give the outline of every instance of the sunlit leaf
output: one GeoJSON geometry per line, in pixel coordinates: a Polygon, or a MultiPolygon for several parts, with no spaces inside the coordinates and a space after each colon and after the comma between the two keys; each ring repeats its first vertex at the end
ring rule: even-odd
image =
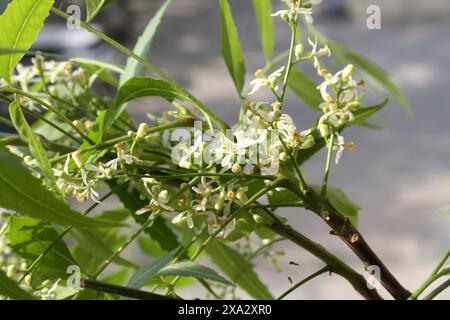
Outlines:
{"type": "Polygon", "coordinates": [[[10,53],[0,55],[0,76],[4,78],[7,82],[11,82],[11,76],[15,67],[20,61],[24,55],[24,52],[30,49],[44,25],[46,19],[53,4],[53,0],[37,0],[33,1],[27,0],[14,0],[0,17],[1,34],[0,41],[0,48],[17,50],[10,53]]]}
{"type": "MultiPolygon", "coordinates": [[[[8,240],[8,245],[19,255],[30,263],[37,259],[42,254],[47,251],[50,246],[59,238],[59,233],[47,223],[27,217],[11,217],[8,231],[6,235],[8,240]]],[[[33,273],[34,282],[39,283],[47,279],[54,280],[67,278],[70,275],[66,271],[69,266],[78,264],[72,256],[63,239],[59,239],[40,262],[37,268],[33,273]]]]}

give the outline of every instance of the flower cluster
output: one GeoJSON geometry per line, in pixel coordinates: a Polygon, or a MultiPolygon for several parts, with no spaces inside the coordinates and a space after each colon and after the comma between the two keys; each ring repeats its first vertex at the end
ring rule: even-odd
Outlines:
{"type": "MultiPolygon", "coordinates": [[[[120,182],[127,182],[129,191],[137,191],[144,206],[134,213],[138,215],[162,214],[178,225],[185,225],[190,229],[207,227],[210,233],[220,229],[223,238],[236,224],[227,224],[227,228],[221,228],[232,213],[247,202],[250,194],[248,183],[242,176],[247,175],[277,175],[283,162],[291,162],[295,155],[313,147],[321,137],[327,141],[336,137],[329,150],[336,150],[336,162],[340,158],[344,149],[354,147],[353,143],[346,143],[339,130],[354,119],[354,111],[359,108],[362,96],[357,90],[360,84],[353,80],[354,66],[350,65],[333,75],[318,59],[332,54],[327,45],[320,48],[316,40],[307,39],[311,50],[306,49],[303,43],[299,42],[292,48],[290,65],[277,66],[271,70],[256,70],[255,79],[250,82],[249,97],[264,88],[270,89],[274,97],[273,103],[250,101],[244,103],[239,122],[229,130],[205,130],[206,119],[176,102],[172,103],[179,110],[166,112],[160,117],[150,116],[152,127],[169,124],[172,120],[188,116],[196,119],[195,125],[184,130],[184,135],[174,128],[148,134],[149,125],[143,123],[125,135],[122,142],[108,145],[106,149],[91,153],[80,150],[68,154],[64,164],[57,162],[53,170],[62,194],[75,197],[80,203],[90,199],[96,202],[100,201],[99,189],[104,181],[114,179],[120,182]],[[311,61],[323,81],[317,88],[324,100],[320,107],[324,112],[310,129],[299,131],[292,118],[282,111],[287,81],[286,73],[296,64],[303,61],[311,61]],[[164,179],[171,175],[180,176],[175,186],[164,179]],[[175,198],[176,190],[186,190],[175,198]]],[[[19,74],[14,78],[24,90],[32,90],[39,76],[48,87],[47,97],[57,103],[59,99],[66,100],[67,96],[54,97],[52,93],[62,85],[75,88],[70,97],[77,101],[92,93],[86,94],[94,77],[80,68],[74,71],[69,63],[46,62],[38,56],[31,67],[18,67],[19,74]]],[[[284,0],[287,8],[273,14],[289,22],[293,29],[299,21],[299,16],[304,16],[307,22],[312,22],[312,6],[320,1],[306,1],[284,0]]],[[[39,175],[35,159],[27,155],[23,160],[39,175]]],[[[87,118],[76,124],[86,128],[87,118]]],[[[254,218],[256,223],[262,218],[255,213],[254,218]]]]}

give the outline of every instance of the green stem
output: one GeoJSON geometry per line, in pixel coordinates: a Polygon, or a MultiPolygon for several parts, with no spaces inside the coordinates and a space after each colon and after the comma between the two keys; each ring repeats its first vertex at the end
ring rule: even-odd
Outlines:
{"type": "Polygon", "coordinates": [[[293,59],[294,55],[295,47],[296,34],[298,26],[297,24],[292,24],[291,27],[292,30],[290,47],[289,52],[289,57],[287,66],[283,83],[283,86],[279,101],[284,103],[284,98],[286,93],[286,89],[287,87],[291,69],[293,65],[293,59]]]}
{"type": "Polygon", "coordinates": [[[322,185],[321,194],[322,197],[326,197],[328,183],[332,160],[333,145],[334,143],[334,133],[332,133],[330,139],[329,137],[328,146],[328,150],[326,163],[324,176],[322,185]]]}
{"type": "Polygon", "coordinates": [[[425,300],[431,300],[433,299],[442,292],[449,287],[450,287],[450,279],[447,279],[447,280],[436,288],[426,296],[422,299],[425,300]]]}
{"type": "Polygon", "coordinates": [[[0,87],[0,91],[4,91],[24,96],[34,101],[50,111],[54,113],[59,116],[62,120],[68,124],[71,128],[92,145],[92,144],[96,144],[88,137],[78,128],[74,125],[70,119],[69,119],[63,114],[44,101],[38,98],[31,94],[20,89],[9,87],[0,87]]]}
{"type": "Polygon", "coordinates": [[[277,300],[281,300],[294,291],[301,286],[313,279],[331,270],[330,269],[328,266],[326,266],[321,269],[302,280],[293,286],[277,298],[277,300]]]}
{"type": "Polygon", "coordinates": [[[282,144],[285,150],[293,165],[299,179],[300,190],[303,192],[306,190],[307,186],[306,182],[304,179],[302,172],[301,172],[296,160],[292,153],[288,148],[282,137],[280,135],[280,141],[282,144]]]}
{"type": "MultiPolygon", "coordinates": [[[[125,47],[116,41],[89,25],[89,24],[77,19],[76,20],[83,28],[92,33],[127,56],[133,58],[141,64],[150,71],[158,75],[164,80],[169,82],[175,86],[181,91],[188,96],[189,99],[195,104],[197,108],[201,111],[209,118],[215,121],[223,131],[229,128],[229,126],[195,97],[189,92],[159,69],[149,63],[144,59],[140,56],[125,47]]],[[[51,10],[52,13],[61,17],[65,19],[69,19],[69,15],[62,11],[54,7],[51,10]]]]}
{"type": "Polygon", "coordinates": [[[450,274],[450,268],[446,268],[439,272],[431,275],[426,280],[409,298],[409,300],[415,300],[432,284],[437,280],[442,277],[447,275],[450,274]]]}
{"type": "MultiPolygon", "coordinates": [[[[192,118],[187,118],[187,117],[175,121],[158,126],[157,127],[149,128],[147,132],[149,136],[150,135],[156,132],[162,131],[174,128],[187,126],[192,124],[193,120],[192,118]]],[[[78,151],[81,153],[83,153],[95,150],[107,148],[115,145],[116,144],[122,143],[133,140],[135,138],[125,135],[107,141],[102,143],[85,148],[78,151]]],[[[50,162],[53,163],[66,159],[67,154],[58,156],[51,159],[50,162]]]]}

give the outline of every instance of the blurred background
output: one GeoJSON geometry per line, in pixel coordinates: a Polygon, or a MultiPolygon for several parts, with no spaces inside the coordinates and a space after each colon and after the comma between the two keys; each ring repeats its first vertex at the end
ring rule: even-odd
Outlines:
{"type": "MultiPolygon", "coordinates": [[[[360,228],[367,240],[401,282],[410,290],[416,289],[428,275],[450,246],[450,213],[442,213],[437,209],[450,203],[450,4],[448,0],[325,0],[316,9],[315,22],[318,29],[331,39],[360,53],[388,71],[394,81],[407,94],[416,113],[411,117],[393,99],[381,113],[379,121],[384,130],[370,130],[358,127],[346,132],[346,138],[355,141],[357,150],[344,152],[341,162],[332,170],[331,185],[342,188],[352,200],[361,206],[360,228]],[[381,30],[369,30],[366,25],[368,6],[374,4],[381,8],[381,30]]],[[[240,103],[221,56],[220,24],[218,1],[206,0],[174,0],[165,16],[154,41],[149,60],[186,87],[227,121],[232,123],[237,120],[240,103]]],[[[64,21],[54,17],[39,38],[36,49],[55,52],[71,57],[88,57],[115,63],[124,63],[125,58],[84,31],[67,29],[64,21]]],[[[96,25],[131,48],[149,20],[163,2],[159,0],[119,0],[104,11],[95,21],[96,25]]],[[[257,269],[276,297],[290,287],[289,277],[296,282],[320,268],[322,263],[306,252],[283,241],[276,247],[287,252],[280,260],[282,272],[278,272],[265,260],[257,260],[257,269]],[[294,260],[299,266],[289,265],[294,260]]],[[[251,0],[230,0],[246,57],[248,81],[252,79],[254,70],[264,65],[259,36],[251,0]]],[[[292,225],[348,262],[359,271],[364,272],[360,263],[348,248],[328,233],[329,229],[321,220],[301,209],[280,211],[292,225]]],[[[360,299],[355,291],[338,276],[323,275],[289,295],[289,299],[360,299]]],[[[290,93],[287,100],[286,112],[293,116],[300,129],[308,128],[315,114],[290,93]]],[[[160,102],[141,100],[129,106],[129,112],[144,121],[147,112],[157,113],[169,106],[160,102]]],[[[322,176],[325,154],[319,154],[304,167],[309,181],[318,183],[322,176]]],[[[279,52],[288,48],[290,35],[286,25],[277,20],[277,47],[279,52]]],[[[380,102],[384,98],[369,92],[367,99],[372,105],[380,102]]],[[[187,297],[197,297],[197,291],[188,290],[182,293],[187,297]]],[[[63,7],[78,1],[59,1],[63,7]]],[[[450,291],[440,297],[450,299],[450,291]]],[[[257,96],[262,101],[269,96],[257,96]]],[[[274,0],[274,5],[278,6],[280,1],[274,0]]]]}

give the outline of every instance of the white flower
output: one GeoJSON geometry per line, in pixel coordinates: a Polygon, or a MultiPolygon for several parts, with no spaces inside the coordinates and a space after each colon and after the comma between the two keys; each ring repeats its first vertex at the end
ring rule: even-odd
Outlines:
{"type": "Polygon", "coordinates": [[[168,205],[170,200],[168,196],[168,190],[161,190],[160,185],[154,185],[149,188],[148,183],[153,183],[153,180],[149,180],[145,178],[142,179],[145,188],[148,192],[151,198],[149,204],[143,208],[142,208],[135,212],[136,215],[140,215],[150,211],[153,211],[158,209],[162,209],[168,211],[173,211],[174,209],[168,205]]]}
{"type": "Polygon", "coordinates": [[[337,143],[333,146],[333,150],[337,151],[336,153],[335,162],[337,165],[342,155],[345,148],[352,150],[356,147],[355,146],[353,142],[345,143],[344,137],[342,136],[338,133],[336,133],[337,141],[337,143]]]}
{"type": "Polygon", "coordinates": [[[61,62],[61,63],[54,61],[49,61],[44,63],[44,68],[47,72],[51,83],[55,83],[58,79],[61,76],[65,74],[70,71],[72,65],[70,63],[66,62],[61,62]]]}
{"type": "Polygon", "coordinates": [[[308,37],[308,42],[312,48],[310,53],[310,57],[313,57],[313,64],[319,75],[320,75],[320,64],[318,58],[318,57],[325,56],[331,57],[331,52],[328,46],[326,46],[318,50],[317,51],[318,45],[317,35],[314,42],[309,38],[308,37]]]}
{"type": "Polygon", "coordinates": [[[278,79],[282,74],[284,70],[285,66],[282,66],[282,67],[276,70],[271,74],[267,77],[262,70],[257,70],[255,73],[255,78],[250,84],[252,88],[248,95],[251,95],[258,91],[260,88],[265,87],[270,87],[277,92],[278,88],[278,84],[277,86],[278,79]]]}
{"type": "Polygon", "coordinates": [[[85,169],[91,171],[98,173],[99,173],[101,177],[104,177],[108,179],[111,179],[112,177],[113,170],[104,166],[107,166],[101,163],[100,162],[98,166],[96,166],[90,163],[86,163],[88,164],[85,164],[85,169]]]}
{"type": "Polygon", "coordinates": [[[61,279],[58,279],[50,288],[46,287],[45,287],[40,290],[34,293],[40,296],[42,300],[52,300],[56,298],[56,290],[58,286],[61,279]]]}
{"type": "Polygon", "coordinates": [[[198,186],[193,186],[192,189],[197,195],[201,197],[201,199],[200,203],[193,205],[193,209],[197,211],[206,211],[206,206],[207,202],[213,191],[212,186],[211,188],[212,181],[207,181],[207,177],[203,177],[201,178],[201,182],[198,186]]]}
{"type": "Polygon", "coordinates": [[[19,83],[22,90],[24,91],[28,91],[28,86],[32,81],[33,78],[37,75],[37,71],[35,68],[29,67],[25,67],[21,64],[19,63],[16,68],[17,70],[17,74],[18,75],[14,76],[14,80],[19,83]]]}
{"type": "Polygon", "coordinates": [[[290,9],[280,10],[271,15],[274,16],[280,16],[282,17],[287,16],[291,21],[295,21],[295,19],[299,16],[303,15],[308,23],[313,23],[313,18],[312,16],[313,12],[311,8],[302,8],[297,6],[290,0],[280,0],[288,4],[290,9]]]}
{"type": "Polygon", "coordinates": [[[117,170],[119,164],[121,165],[126,164],[131,165],[129,164],[133,164],[134,161],[138,160],[137,158],[125,152],[124,148],[119,144],[118,144],[114,147],[116,148],[117,156],[115,159],[108,161],[105,165],[105,167],[111,168],[115,170],[117,170]]]}

